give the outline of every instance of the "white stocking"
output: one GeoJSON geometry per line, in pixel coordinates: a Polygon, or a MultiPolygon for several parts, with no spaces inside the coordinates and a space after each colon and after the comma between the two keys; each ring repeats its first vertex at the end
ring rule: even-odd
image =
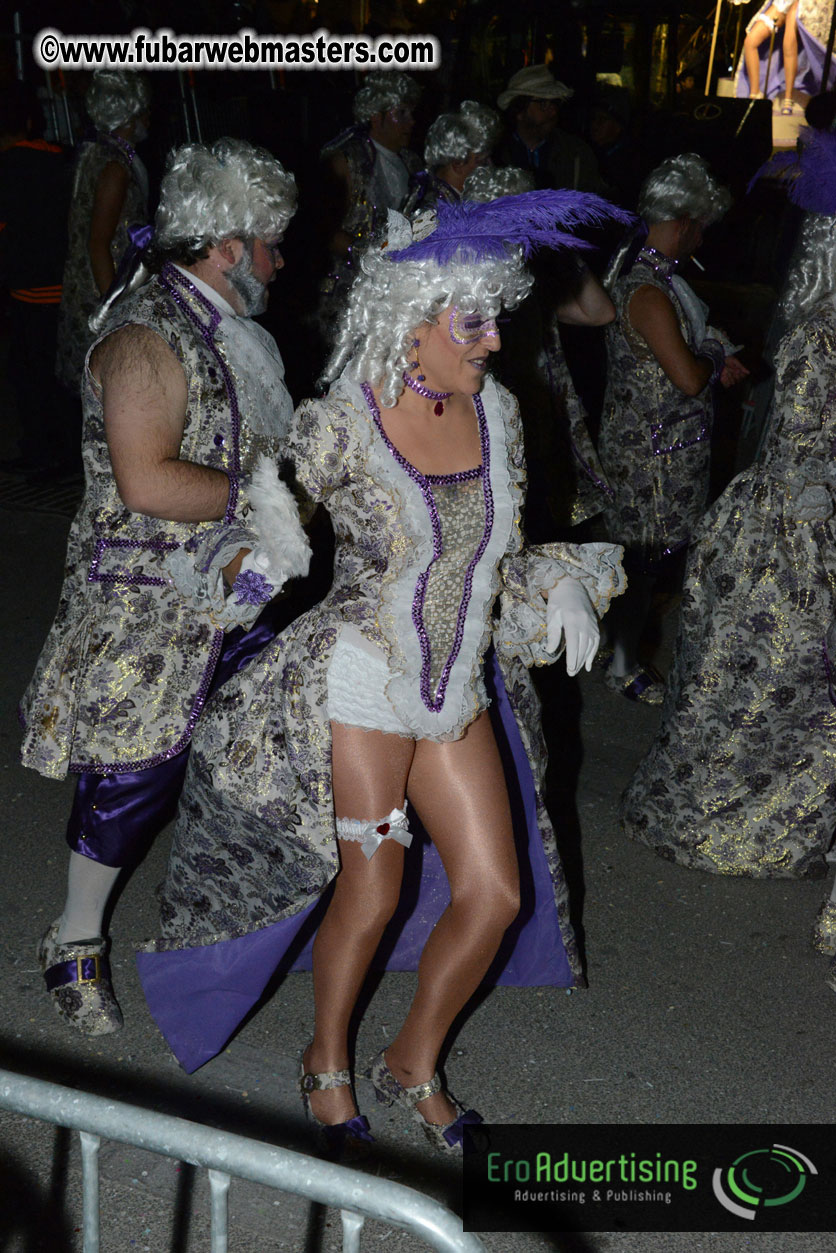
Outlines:
{"type": "Polygon", "coordinates": [[[115,882],[120,873],[120,868],[107,866],[85,855],[71,852],[69,865],[67,895],[57,937],[58,943],[62,943],[95,938],[101,935],[103,914],[115,882]]]}

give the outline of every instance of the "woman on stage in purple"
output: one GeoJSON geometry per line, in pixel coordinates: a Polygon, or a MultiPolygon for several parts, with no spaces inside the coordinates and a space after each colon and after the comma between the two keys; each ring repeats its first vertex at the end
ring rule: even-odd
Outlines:
{"type": "Polygon", "coordinates": [[[498,312],[524,298],[532,284],[522,258],[535,246],[573,246],[559,226],[610,212],[604,201],[567,192],[535,192],[486,204],[444,205],[412,222],[390,213],[387,243],[368,250],[341,322],[326,398],[301,404],[291,431],[291,452],[301,488],[330,512],[336,535],[334,582],[325,600],[282,634],[208,705],[197,737],[162,898],[163,937],[138,959],[152,1013],[187,1070],[216,1054],[257,997],[333,880],[312,947],[316,1032],[300,1063],[304,1106],[333,1145],[370,1137],[351,1090],[349,1024],[361,987],[406,884],[412,886],[411,911],[387,960],[391,969],[418,969],[417,993],[402,1028],[367,1070],[381,1100],[402,1104],[440,1151],[461,1152],[462,1123],[479,1117],[454,1102],[435,1075],[439,1053],[450,1026],[488,973],[503,982],[568,986],[581,980],[559,857],[540,791],[545,759],[537,703],[525,667],[555,660],[563,634],[569,673],[590,665],[598,644],[597,618],[624,585],[617,545],[525,547],[520,529],[524,463],[517,402],[487,374],[491,354],[499,347],[498,312]],[[416,819],[433,843],[423,848],[416,819]]]}

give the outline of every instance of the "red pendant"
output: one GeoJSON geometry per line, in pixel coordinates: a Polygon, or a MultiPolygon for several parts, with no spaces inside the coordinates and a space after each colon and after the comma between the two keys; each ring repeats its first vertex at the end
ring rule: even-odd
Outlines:
{"type": "Polygon", "coordinates": [[[440,400],[434,405],[434,414],[437,416],[442,416],[444,411],[444,403],[440,400]]]}

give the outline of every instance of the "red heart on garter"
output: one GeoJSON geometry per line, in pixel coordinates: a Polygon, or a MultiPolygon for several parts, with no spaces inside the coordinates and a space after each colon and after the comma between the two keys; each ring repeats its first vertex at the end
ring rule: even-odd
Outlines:
{"type": "Polygon", "coordinates": [[[389,822],[378,825],[376,829],[378,833],[385,836],[389,832],[390,828],[389,822]]]}

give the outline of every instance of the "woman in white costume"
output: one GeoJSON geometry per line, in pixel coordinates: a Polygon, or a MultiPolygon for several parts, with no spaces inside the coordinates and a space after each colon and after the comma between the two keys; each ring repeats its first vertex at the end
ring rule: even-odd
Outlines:
{"type": "MultiPolygon", "coordinates": [[[[169,875],[162,892],[165,939],[140,961],[151,1010],[185,1065],[200,1065],[199,1018],[215,1030],[226,999],[249,979],[257,997],[314,898],[334,879],[334,890],[312,948],[316,1032],[301,1061],[301,1089],[306,1107],[333,1146],[368,1137],[368,1124],[356,1110],[351,1084],[349,1024],[361,987],[400,896],[408,829],[407,798],[431,838],[450,899],[418,896],[418,988],[403,1027],[368,1069],[379,1098],[405,1106],[438,1150],[461,1153],[462,1125],[471,1120],[442,1088],[435,1069],[445,1036],[487,972],[520,905],[520,866],[503,767],[488,709],[490,688],[514,709],[525,769],[539,779],[543,764],[536,705],[524,666],[552,661],[564,636],[569,673],[590,665],[598,643],[597,617],[622,587],[618,548],[610,545],[524,547],[519,522],[525,472],[515,399],[487,375],[490,356],[499,346],[496,318],[503,304],[517,304],[530,289],[522,252],[574,242],[554,227],[608,212],[604,201],[549,191],[482,205],[447,206],[412,223],[392,212],[386,246],[367,252],[339,329],[327,397],[301,404],[289,440],[299,484],[331,514],[337,538],[334,581],[327,598],[279,637],[206,711],[178,823],[169,875]],[[213,977],[194,974],[213,947],[227,954],[213,977]],[[184,947],[189,979],[201,981],[199,993],[176,982],[184,947]]],[[[538,849],[546,889],[534,912],[544,922],[538,936],[518,943],[547,967],[565,960],[578,975],[559,860],[547,816],[537,800],[538,849]]]]}

